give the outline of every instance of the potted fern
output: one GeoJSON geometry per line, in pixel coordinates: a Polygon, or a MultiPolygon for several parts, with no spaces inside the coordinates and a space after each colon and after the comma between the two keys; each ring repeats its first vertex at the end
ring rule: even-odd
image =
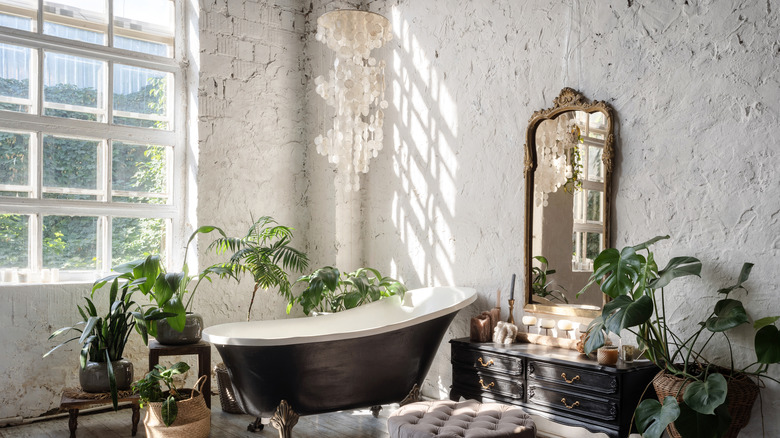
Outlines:
{"type": "Polygon", "coordinates": [[[780,316],[758,319],[753,323],[756,361],[742,369],[735,364],[728,331],[749,323],[749,317],[742,303],[735,295],[741,291],[747,293],[744,284],[748,279],[753,265],[745,262],[735,284],[719,289],[720,298],[710,312],[686,334],[672,329],[667,322],[665,288],[676,278],[701,275],[701,263],[697,258],[686,256],[673,258],[660,270],[650,246],[670,236],[659,236],[647,242],[621,249],[606,249],[594,260],[594,272],[585,288],[596,282],[611,299],[604,307],[601,315],[591,323],[585,349],[587,353],[594,351],[605,343],[605,333],[620,333],[624,330],[634,334],[646,357],[662,370],[653,382],[659,400],[643,400],[635,411],[637,426],[645,438],[659,438],[667,427],[671,437],[695,438],[700,437],[735,437],[748,422],[751,408],[758,393],[755,378],[774,379],[766,375],[769,365],[780,362],[780,332],[775,324],[780,316]],[[728,363],[715,364],[707,358],[706,347],[720,337],[728,343],[730,356],[728,363]]]}

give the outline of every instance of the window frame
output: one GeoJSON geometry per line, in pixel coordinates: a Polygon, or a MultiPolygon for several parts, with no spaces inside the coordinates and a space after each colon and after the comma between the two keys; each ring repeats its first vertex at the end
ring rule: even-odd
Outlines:
{"type": "Polygon", "coordinates": [[[37,22],[34,32],[0,26],[0,42],[32,49],[37,67],[34,75],[30,75],[33,109],[31,113],[0,111],[0,130],[8,132],[31,133],[29,153],[30,173],[28,183],[32,185],[32,198],[0,197],[0,213],[29,215],[28,270],[39,273],[43,267],[42,244],[43,237],[42,220],[44,215],[93,216],[98,217],[97,255],[100,265],[96,270],[60,271],[60,282],[77,281],[91,281],[111,270],[111,222],[113,217],[166,219],[168,224],[165,235],[166,259],[178,264],[182,256],[174,250],[184,234],[188,147],[187,124],[189,89],[186,33],[187,0],[174,0],[174,38],[173,57],[159,56],[113,47],[114,33],[113,1],[108,1],[108,16],[107,45],[100,45],[43,34],[44,9],[42,0],[38,0],[37,22]],[[102,184],[97,188],[105,193],[104,199],[92,200],[43,199],[42,171],[43,167],[43,135],[97,139],[102,140],[101,160],[104,168],[111,168],[112,141],[139,144],[171,146],[167,189],[170,197],[168,204],[125,203],[112,201],[111,171],[98,169],[102,184]],[[43,67],[45,51],[106,61],[106,94],[104,98],[106,119],[102,122],[71,119],[44,115],[43,94],[43,67]],[[173,86],[168,89],[168,107],[170,130],[136,127],[114,124],[113,91],[113,73],[115,64],[145,68],[172,74],[173,86]]]}

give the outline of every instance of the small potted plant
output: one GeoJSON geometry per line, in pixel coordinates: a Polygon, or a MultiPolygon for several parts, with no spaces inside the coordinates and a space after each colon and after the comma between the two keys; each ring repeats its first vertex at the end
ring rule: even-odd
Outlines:
{"type": "Polygon", "coordinates": [[[595,281],[611,299],[604,307],[601,315],[591,323],[590,334],[584,349],[590,353],[605,343],[604,333],[621,333],[624,329],[634,334],[646,357],[662,370],[653,382],[659,401],[647,399],[641,402],[635,412],[638,428],[645,438],[659,438],[666,428],[673,437],[735,437],[748,422],[752,405],[759,390],[753,378],[776,380],[766,375],[769,365],[780,362],[780,332],[774,324],[780,319],[777,315],[754,321],[756,362],[742,368],[737,366],[732,355],[727,363],[714,364],[706,356],[706,348],[717,337],[722,337],[731,346],[727,331],[749,323],[749,317],[742,303],[733,295],[740,290],[745,291],[744,283],[748,280],[753,264],[744,263],[736,284],[717,290],[721,297],[710,312],[687,333],[681,333],[672,329],[667,322],[665,289],[675,278],[700,275],[701,263],[697,258],[686,256],[673,258],[660,270],[649,246],[670,236],[660,236],[639,245],[624,248],[603,250],[594,261],[594,272],[586,288],[595,281]]]}
{"type": "Polygon", "coordinates": [[[83,391],[99,393],[110,392],[114,409],[118,409],[118,391],[129,390],[133,379],[133,363],[123,357],[125,347],[136,323],[134,313],[137,306],[132,299],[132,293],[126,285],[120,289],[118,281],[114,280],[111,284],[108,302],[108,312],[101,317],[96,306],[89,297],[84,297],[86,305],[77,307],[82,320],[72,326],[59,329],[52,333],[49,339],[75,332],[81,334],[70,338],[53,348],[43,356],[44,358],[71,341],[77,341],[81,344],[79,381],[83,391]]]}
{"type": "Polygon", "coordinates": [[[184,436],[189,438],[208,437],[210,430],[210,411],[206,405],[202,391],[202,386],[208,376],[201,376],[193,389],[181,389],[177,387],[173,378],[186,372],[191,368],[185,362],[179,362],[168,368],[158,364],[142,379],[133,384],[133,390],[139,394],[140,407],[148,407],[144,420],[147,437],[184,436]],[[161,384],[165,385],[166,390],[162,389],[161,384]]]}
{"type": "Polygon", "coordinates": [[[187,254],[190,244],[198,234],[211,232],[215,230],[225,236],[220,228],[212,226],[203,226],[194,231],[188,240],[182,270],[178,272],[167,272],[159,255],[151,255],[113,268],[114,273],[96,282],[93,286],[93,293],[109,282],[117,280],[124,280],[126,285],[148,297],[151,302],[143,305],[136,314],[138,327],[145,344],[148,344],[148,336],[152,335],[162,344],[187,344],[196,343],[200,340],[203,327],[203,320],[201,316],[191,311],[193,296],[203,280],[211,281],[210,275],[217,275],[221,277],[232,275],[231,271],[219,264],[211,265],[195,275],[190,275],[187,263],[187,254]]]}
{"type": "Polygon", "coordinates": [[[367,268],[361,268],[351,273],[341,274],[337,268],[326,266],[315,271],[309,275],[300,277],[296,282],[305,282],[309,286],[299,295],[288,302],[287,312],[289,313],[294,304],[300,304],[306,316],[312,312],[325,313],[331,313],[353,308],[386,297],[398,295],[402,298],[407,289],[401,282],[390,277],[384,277],[377,269],[367,268]]]}
{"type": "Polygon", "coordinates": [[[290,301],[294,299],[287,271],[303,272],[308,266],[308,259],[305,253],[290,246],[293,236],[294,229],[277,223],[271,216],[263,216],[252,223],[245,236],[239,238],[222,235],[211,243],[209,247],[215,250],[218,255],[231,251],[229,261],[221,266],[229,270],[231,277],[239,281],[244,273],[251,275],[253,282],[253,288],[246,320],[250,319],[252,307],[258,290],[276,288],[281,296],[290,301]]]}

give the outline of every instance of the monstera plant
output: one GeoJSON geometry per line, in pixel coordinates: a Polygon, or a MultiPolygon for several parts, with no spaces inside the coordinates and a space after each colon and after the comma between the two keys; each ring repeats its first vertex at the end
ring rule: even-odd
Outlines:
{"type": "Polygon", "coordinates": [[[758,392],[755,378],[775,380],[767,375],[768,366],[780,362],[780,332],[775,324],[780,316],[767,317],[753,321],[755,361],[742,369],[735,364],[729,331],[750,323],[746,309],[736,294],[747,294],[745,287],[753,265],[745,262],[735,284],[717,290],[719,297],[712,310],[692,327],[683,327],[677,332],[667,323],[666,288],[675,278],[700,275],[702,264],[697,258],[686,256],[671,258],[664,268],[660,270],[650,246],[670,236],[659,236],[647,242],[621,249],[606,249],[594,260],[594,272],[585,288],[596,282],[611,299],[603,308],[602,314],[590,324],[591,334],[585,345],[586,352],[594,351],[605,343],[605,334],[626,331],[633,333],[645,356],[663,370],[653,381],[659,400],[643,400],[634,413],[638,428],[645,438],[659,438],[667,426],[671,436],[688,438],[736,436],[749,419],[750,410],[758,392]],[[707,357],[707,347],[723,341],[728,347],[729,357],[726,363],[713,364],[707,357]]]}

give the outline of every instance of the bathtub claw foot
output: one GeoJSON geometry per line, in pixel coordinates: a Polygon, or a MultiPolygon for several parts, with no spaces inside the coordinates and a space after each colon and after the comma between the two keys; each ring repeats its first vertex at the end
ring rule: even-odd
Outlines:
{"type": "Polygon", "coordinates": [[[371,406],[370,409],[374,418],[378,418],[379,416],[380,411],[382,410],[382,406],[376,405],[378,406],[371,406]]]}
{"type": "Polygon", "coordinates": [[[408,395],[400,402],[400,406],[404,406],[404,405],[417,402],[422,401],[421,393],[419,387],[416,383],[412,388],[408,395]]]}
{"type": "Polygon", "coordinates": [[[279,430],[279,434],[280,438],[291,438],[292,436],[291,429],[298,423],[299,415],[292,410],[286,400],[282,400],[277,408],[275,413],[269,422],[272,426],[279,430]]]}
{"type": "Polygon", "coordinates": [[[262,422],[260,417],[257,417],[255,421],[251,422],[247,427],[247,431],[252,432],[261,431],[264,429],[264,425],[262,422]]]}

